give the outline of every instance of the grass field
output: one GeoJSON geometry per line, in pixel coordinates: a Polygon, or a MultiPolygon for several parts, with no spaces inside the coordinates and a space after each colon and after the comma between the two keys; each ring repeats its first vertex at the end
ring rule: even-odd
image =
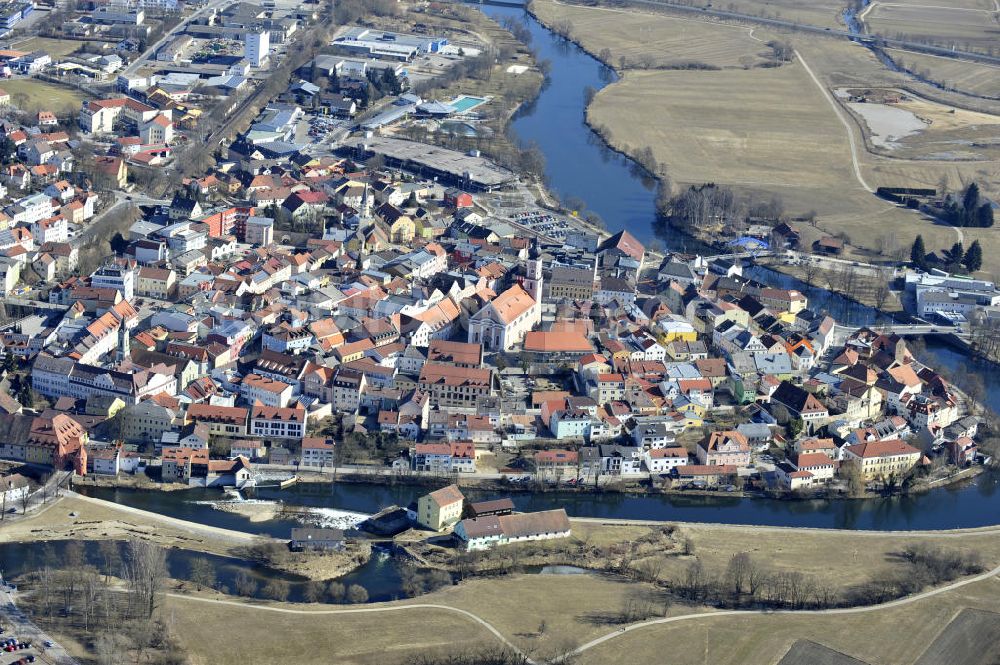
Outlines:
{"type": "Polygon", "coordinates": [[[995,11],[994,3],[990,0],[950,0],[946,3],[939,0],[906,0],[897,4],[909,6],[922,6],[939,7],[944,6],[959,9],[974,9],[991,11],[995,11]]]}
{"type": "MultiPolygon", "coordinates": [[[[211,603],[171,596],[165,598],[164,613],[195,664],[241,665],[247,662],[274,662],[288,656],[288,644],[298,645],[295,662],[307,665],[334,662],[364,665],[401,662],[415,653],[450,652],[497,644],[497,638],[468,617],[447,608],[469,611],[494,627],[505,639],[539,660],[549,659],[616,630],[616,618],[629,603],[640,598],[661,613],[667,595],[654,585],[610,575],[521,575],[469,580],[411,600],[364,606],[367,610],[416,604],[442,606],[388,612],[332,613],[350,607],[244,601],[215,592],[186,592],[222,603],[211,603]]],[[[767,571],[800,570],[809,581],[841,589],[867,581],[872,576],[905,570],[897,554],[910,543],[925,543],[951,551],[978,552],[987,568],[1000,563],[1000,531],[982,530],[904,534],[763,528],[680,523],[669,539],[647,537],[662,532],[662,525],[609,525],[594,521],[573,521],[574,538],[592,549],[642,542],[633,562],[664,555],[661,580],[677,580],[696,557],[710,574],[722,573],[733,553],[749,552],[767,571]],[[693,554],[679,554],[678,544],[688,538],[693,544],[693,554]]],[[[121,529],[155,531],[164,545],[222,550],[225,543],[184,542],[192,538],[172,523],[146,524],[119,508],[66,498],[33,519],[2,525],[0,535],[5,540],[28,540],[58,537],[122,537],[121,529]]],[[[715,619],[704,628],[727,636],[747,629],[757,638],[772,629],[766,616],[715,619]]],[[[816,639],[815,617],[782,615],[789,628],[782,633],[775,649],[799,639],[816,639]]],[[[772,663],[768,649],[752,640],[739,646],[748,665],[772,663]]],[[[672,600],[666,616],[688,615],[712,610],[672,600]]],[[[665,628],[641,628],[642,645],[659,640],[665,628]]],[[[684,635],[701,626],[701,619],[686,620],[684,635]]],[[[607,652],[595,661],[589,651],[582,662],[609,662],[607,652]]],[[[84,654],[83,645],[69,644],[76,654],[84,654]]],[[[647,645],[636,647],[652,658],[647,645]]]]}
{"type": "Polygon", "coordinates": [[[597,665],[616,661],[618,654],[629,653],[629,663],[637,665],[664,663],[664,645],[669,645],[670,665],[769,665],[777,662],[797,640],[808,639],[871,664],[912,665],[950,622],[966,607],[995,611],[1000,610],[1000,581],[994,577],[961,588],[901,606],[845,615],[806,615],[780,614],[706,618],[633,630],[586,651],[574,661],[580,665],[597,665]]]}
{"type": "MultiPolygon", "coordinates": [[[[612,144],[629,152],[650,145],[658,162],[667,166],[673,182],[687,184],[717,182],[782,195],[790,212],[818,211],[821,215],[844,211],[844,194],[858,188],[851,171],[851,156],[843,128],[822,95],[799,65],[791,64],[775,69],[708,71],[627,71],[621,81],[600,91],[587,113],[592,124],[609,128],[612,144]]],[[[877,206],[855,206],[855,212],[872,212],[877,206]]]]}
{"type": "MultiPolygon", "coordinates": [[[[830,104],[798,62],[774,69],[707,71],[626,71],[621,80],[599,92],[587,113],[592,125],[607,127],[612,145],[629,153],[650,145],[658,162],[664,166],[675,185],[720,182],[757,197],[781,196],[790,215],[816,210],[819,227],[828,233],[846,232],[854,244],[874,250],[881,235],[892,233],[906,245],[919,233],[931,248],[948,248],[958,237],[955,230],[877,199],[859,183],[853,171],[847,128],[841,123],[830,104]]],[[[866,150],[858,120],[851,120],[859,165],[868,186],[937,186],[943,177],[954,190],[975,178],[988,193],[1000,186],[1000,162],[995,159],[973,162],[925,159],[900,160],[873,155],[866,150]]],[[[817,64],[817,76],[841,83],[858,82],[854,61],[870,64],[870,53],[857,47],[828,60],[823,57],[825,44],[802,48],[808,62],[817,64]]],[[[966,243],[977,237],[1000,248],[1000,234],[993,230],[965,230],[966,243]]],[[[909,155],[954,150],[955,144],[929,145],[926,150],[919,147],[909,155]]],[[[986,252],[986,270],[1000,271],[1000,252],[986,252]]]]}
{"type": "Polygon", "coordinates": [[[941,4],[933,6],[920,6],[904,4],[885,4],[876,2],[865,14],[864,19],[871,33],[892,36],[900,35],[906,38],[948,46],[954,45],[965,50],[986,52],[995,47],[1000,36],[1000,26],[994,20],[993,9],[958,9],[941,4]]]}
{"type": "Polygon", "coordinates": [[[41,110],[49,110],[57,114],[73,114],[77,112],[84,95],[81,91],[71,88],[33,79],[13,79],[0,82],[0,88],[7,91],[12,97],[12,103],[28,113],[36,113],[41,110]]]}
{"type": "Polygon", "coordinates": [[[377,614],[321,615],[284,614],[169,598],[165,610],[193,665],[243,665],[247,663],[270,663],[293,662],[302,665],[335,663],[347,665],[376,665],[401,662],[410,655],[456,649],[469,649],[497,643],[486,629],[453,612],[430,609],[377,614]]]}
{"type": "Polygon", "coordinates": [[[996,97],[1000,96],[1000,67],[984,64],[966,62],[944,57],[892,49],[888,51],[894,59],[908,69],[945,86],[977,95],[996,97]]]}
{"type": "Polygon", "coordinates": [[[765,43],[769,39],[761,32],[748,27],[724,24],[713,21],[682,16],[642,13],[598,7],[583,7],[559,3],[554,0],[535,0],[532,5],[534,12],[544,21],[569,21],[573,27],[573,34],[589,52],[596,54],[607,48],[611,54],[611,65],[619,68],[622,57],[632,66],[647,59],[652,67],[674,67],[687,63],[699,63],[715,67],[741,67],[762,62],[771,54],[765,43]]]}
{"type": "Polygon", "coordinates": [[[53,58],[63,57],[77,51],[85,42],[67,39],[60,39],[40,37],[33,37],[13,44],[12,48],[16,50],[27,51],[44,50],[50,54],[53,58]]]}
{"type": "MultiPolygon", "coordinates": [[[[694,546],[694,556],[678,556],[676,552],[660,553],[653,548],[643,558],[661,557],[663,563],[661,579],[681,579],[689,563],[697,558],[707,571],[722,574],[733,553],[748,552],[756,561],[776,571],[799,571],[819,584],[842,588],[860,584],[883,574],[901,570],[898,554],[910,545],[922,543],[968,554],[978,553],[986,567],[1000,566],[1000,533],[965,531],[956,536],[891,534],[813,530],[765,529],[750,527],[687,524],[679,524],[675,540],[690,539],[694,546]]],[[[635,542],[651,532],[651,527],[637,526],[608,526],[595,523],[574,523],[574,535],[594,543],[635,542]]]]}
{"type": "Polygon", "coordinates": [[[729,0],[720,3],[709,0],[696,0],[692,4],[696,6],[711,6],[712,8],[768,18],[794,21],[805,24],[842,29],[844,25],[841,18],[845,3],[834,0],[729,0]]]}

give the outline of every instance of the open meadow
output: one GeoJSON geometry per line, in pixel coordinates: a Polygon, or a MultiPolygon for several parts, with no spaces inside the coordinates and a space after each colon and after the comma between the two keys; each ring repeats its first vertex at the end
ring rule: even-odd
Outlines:
{"type": "MultiPolygon", "coordinates": [[[[580,665],[601,665],[615,661],[618,654],[629,653],[629,663],[636,665],[663,664],[665,645],[669,645],[670,665],[771,665],[778,662],[797,640],[809,640],[866,663],[904,665],[939,665],[947,663],[969,663],[976,665],[994,662],[996,635],[972,633],[969,637],[988,643],[994,641],[993,650],[975,651],[975,642],[968,638],[961,649],[954,649],[943,659],[922,658],[935,641],[967,607],[993,612],[1000,612],[1000,581],[996,576],[911,603],[844,614],[767,614],[706,617],[631,630],[583,652],[574,662],[580,665]]],[[[814,665],[817,661],[798,661],[805,665],[814,665]]],[[[844,661],[818,661],[839,663],[844,661]]]]}
{"type": "MultiPolygon", "coordinates": [[[[911,569],[902,553],[913,544],[963,558],[975,555],[985,570],[1000,565],[1000,529],[899,533],[833,531],[694,524],[606,523],[600,520],[573,520],[573,538],[499,549],[495,556],[548,557],[552,564],[576,563],[616,569],[629,574],[590,573],[569,575],[513,574],[472,578],[413,599],[359,606],[254,601],[171,581],[160,610],[193,663],[225,665],[280,660],[288,655],[288,644],[305,645],[295,651],[296,662],[306,665],[335,662],[361,665],[404,662],[413,655],[451,654],[506,643],[543,662],[642,620],[680,617],[681,634],[751,631],[735,652],[748,659],[709,662],[774,663],[771,655],[798,638],[814,639],[826,621],[843,622],[838,636],[883,616],[880,612],[823,616],[808,614],[783,615],[781,639],[765,648],[755,639],[773,628],[766,614],[701,619],[700,615],[720,611],[673,595],[695,563],[712,579],[723,579],[732,556],[745,552],[766,576],[801,573],[803,582],[838,596],[876,580],[907,576],[911,569]]],[[[161,544],[224,553],[235,533],[163,519],[160,525],[139,526],[139,516],[101,501],[64,498],[33,518],[0,525],[3,540],[31,541],[58,538],[123,538],[131,531],[150,539],[149,528],[158,533],[161,544]]],[[[675,627],[641,627],[613,639],[615,649],[641,635],[636,663],[658,662],[651,646],[675,627]]],[[[79,630],[63,632],[56,620],[45,625],[77,655],[87,655],[79,630]]],[[[906,606],[917,619],[939,617],[935,600],[921,600],[906,606]]],[[[959,591],[946,593],[952,612],[961,606],[983,607],[974,593],[967,602],[959,591]]],[[[606,646],[583,653],[583,662],[607,662],[606,646]]],[[[972,590],[990,581],[962,587],[972,590]]],[[[1000,595],[993,591],[994,603],[1000,605],[1000,595]]]]}
{"type": "Polygon", "coordinates": [[[834,29],[844,29],[842,16],[846,3],[835,0],[727,0],[723,2],[714,2],[710,0],[696,0],[690,4],[695,6],[712,8],[755,16],[784,20],[834,29]]]}
{"type": "Polygon", "coordinates": [[[582,7],[549,0],[535,0],[531,7],[542,22],[568,21],[572,26],[572,37],[579,40],[588,52],[597,54],[607,49],[611,56],[609,64],[620,69],[623,57],[626,67],[677,68],[692,65],[726,68],[758,65],[770,56],[764,33],[747,26],[733,25],[706,19],[693,18],[689,15],[675,15],[643,13],[604,7],[582,7]]]}
{"type": "Polygon", "coordinates": [[[851,150],[843,127],[829,103],[800,64],[794,63],[779,68],[717,71],[627,71],[620,81],[600,91],[588,111],[588,119],[616,147],[630,153],[649,145],[658,163],[665,167],[675,186],[715,182],[757,192],[762,197],[781,196],[789,213],[799,215],[813,209],[820,215],[896,213],[895,208],[873,198],[857,183],[853,170],[851,150]]]}
{"type": "Polygon", "coordinates": [[[994,8],[985,9],[936,5],[918,5],[874,2],[863,14],[870,33],[928,43],[965,50],[987,53],[994,49],[1000,36],[1000,25],[995,21],[996,12],[994,8]]]}
{"type": "MultiPolygon", "coordinates": [[[[38,50],[43,50],[49,53],[53,58],[60,57],[64,57],[75,52],[81,48],[86,42],[69,39],[59,39],[43,37],[32,37],[12,43],[12,49],[30,52],[38,50]]],[[[94,46],[100,45],[100,43],[88,42],[94,46]]]]}
{"type": "Polygon", "coordinates": [[[981,95],[991,97],[1000,97],[1000,66],[962,61],[951,58],[894,49],[888,50],[893,59],[907,69],[948,88],[953,88],[974,95],[981,95]]]}

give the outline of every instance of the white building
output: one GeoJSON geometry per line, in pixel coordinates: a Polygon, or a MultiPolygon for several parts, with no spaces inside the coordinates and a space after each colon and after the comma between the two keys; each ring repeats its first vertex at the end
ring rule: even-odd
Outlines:
{"type": "Polygon", "coordinates": [[[124,300],[132,300],[134,296],[137,269],[133,264],[125,265],[115,262],[109,262],[97,269],[91,276],[91,285],[95,288],[112,288],[120,292],[124,300]]]}
{"type": "Polygon", "coordinates": [[[482,344],[484,350],[507,350],[522,343],[525,335],[541,322],[541,306],[543,287],[543,265],[541,259],[536,256],[533,249],[532,255],[526,263],[526,276],[522,285],[515,284],[487,304],[469,319],[468,328],[468,342],[482,344]]]}
{"type": "Polygon", "coordinates": [[[6,212],[10,216],[12,224],[32,224],[54,216],[58,210],[51,197],[42,192],[21,198],[8,208],[6,212]]]}
{"type": "Polygon", "coordinates": [[[265,30],[258,31],[253,30],[248,32],[244,35],[245,55],[245,59],[254,67],[264,67],[268,61],[270,38],[270,33],[265,30]]]}
{"type": "Polygon", "coordinates": [[[491,515],[463,520],[456,525],[454,532],[464,543],[467,551],[487,550],[495,546],[513,543],[569,537],[571,533],[570,523],[564,508],[542,512],[504,515],[491,515]]]}
{"type": "Polygon", "coordinates": [[[245,223],[245,234],[244,241],[249,244],[260,246],[266,246],[273,243],[274,231],[274,220],[268,217],[250,216],[245,223]]]}

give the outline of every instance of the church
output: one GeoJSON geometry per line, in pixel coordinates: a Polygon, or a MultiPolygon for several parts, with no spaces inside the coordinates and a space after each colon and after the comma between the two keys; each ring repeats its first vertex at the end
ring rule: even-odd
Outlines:
{"type": "Polygon", "coordinates": [[[507,351],[523,342],[524,336],[541,322],[541,299],[543,283],[542,261],[534,252],[526,265],[526,276],[522,284],[513,285],[487,304],[470,318],[468,326],[468,342],[482,344],[484,351],[507,351]]]}

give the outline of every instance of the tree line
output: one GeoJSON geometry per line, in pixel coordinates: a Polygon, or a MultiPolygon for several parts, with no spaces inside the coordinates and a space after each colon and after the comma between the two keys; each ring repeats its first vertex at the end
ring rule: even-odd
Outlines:
{"type": "Polygon", "coordinates": [[[981,195],[979,187],[976,183],[970,183],[964,192],[960,200],[956,197],[950,195],[945,199],[941,214],[942,219],[953,226],[964,227],[991,228],[994,222],[994,214],[992,204],[981,195]]]}
{"type": "Polygon", "coordinates": [[[37,568],[20,585],[30,592],[30,612],[43,622],[54,622],[73,631],[78,631],[89,641],[99,665],[123,665],[128,662],[146,662],[155,665],[178,665],[187,662],[182,649],[158,614],[167,577],[166,554],[160,546],[135,538],[122,545],[116,541],[101,541],[98,545],[98,566],[89,563],[82,541],[66,542],[60,558],[50,544],[45,546],[37,568]]]}
{"type": "MultiPolygon", "coordinates": [[[[941,256],[942,262],[942,267],[950,272],[965,272],[974,273],[981,269],[983,262],[983,252],[979,241],[975,240],[967,249],[959,242],[954,243],[951,248],[943,251],[941,256]]],[[[916,267],[922,270],[926,270],[931,267],[926,246],[922,235],[918,235],[911,246],[910,261],[916,267]]]]}

